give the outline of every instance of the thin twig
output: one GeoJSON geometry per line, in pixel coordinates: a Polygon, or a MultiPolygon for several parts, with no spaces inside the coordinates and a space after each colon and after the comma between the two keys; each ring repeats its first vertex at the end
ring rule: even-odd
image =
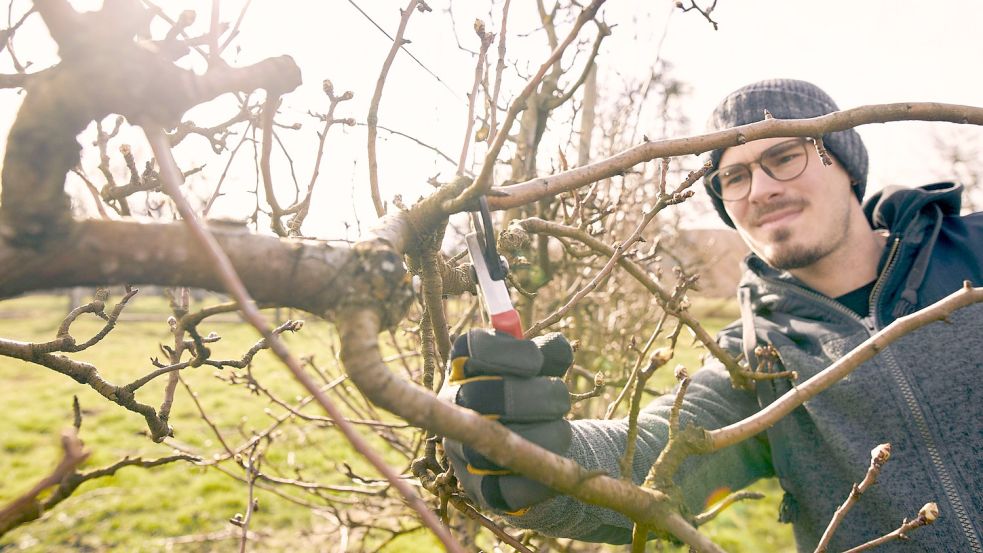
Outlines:
{"type": "Polygon", "coordinates": [[[271,209],[271,229],[279,236],[287,236],[286,230],[281,220],[282,210],[276,198],[274,187],[272,180],[271,161],[272,144],[274,140],[273,122],[280,99],[279,95],[269,90],[263,107],[261,120],[262,128],[262,139],[260,165],[266,199],[271,209]]]}
{"type": "Polygon", "coordinates": [[[625,385],[617,397],[611,402],[607,408],[603,419],[611,419],[622,401],[624,400],[636,379],[639,371],[642,370],[642,363],[656,338],[660,334],[665,322],[668,318],[668,312],[663,311],[663,313],[653,332],[650,336],[642,350],[638,352],[638,356],[625,385]]]}
{"type": "Polygon", "coordinates": [[[480,42],[480,48],[476,64],[473,84],[468,103],[467,122],[456,174],[460,176],[464,175],[469,147],[474,124],[474,116],[479,88],[481,82],[488,49],[494,38],[494,34],[485,31],[484,23],[480,20],[476,20],[474,28],[480,42]]]}
{"type": "MultiPolygon", "coordinates": [[[[400,22],[390,50],[380,72],[371,101],[366,121],[368,126],[367,138],[369,179],[370,191],[377,216],[382,217],[386,212],[386,208],[380,196],[378,177],[378,165],[376,151],[376,144],[379,104],[388,73],[397,52],[406,41],[403,37],[409,18],[419,5],[426,7],[426,3],[420,4],[420,0],[410,0],[405,10],[401,10],[400,22]]],[[[424,8],[429,12],[429,7],[424,8]]]]}
{"type": "Polygon", "coordinates": [[[831,520],[815,550],[815,553],[826,553],[829,543],[838,527],[852,507],[866,490],[875,483],[883,466],[890,457],[891,447],[889,443],[877,445],[871,452],[871,460],[864,478],[859,484],[854,484],[845,502],[837,508],[831,520]]]}
{"type": "MultiPolygon", "coordinates": [[[[734,358],[719,346],[713,336],[686,310],[674,308],[671,294],[662,287],[647,271],[628,259],[622,257],[619,262],[626,272],[653,294],[660,306],[686,325],[709,352],[722,363],[731,375],[740,375],[743,369],[734,358]]],[[[613,248],[583,230],[536,218],[527,218],[518,223],[529,232],[549,234],[553,236],[566,237],[576,239],[595,251],[608,256],[613,256],[614,252],[613,248]]]]}
{"type": "Polygon", "coordinates": [[[43,491],[59,483],[77,467],[88,455],[82,448],[82,443],[74,432],[67,431],[62,434],[61,443],[63,454],[61,459],[51,473],[38,482],[29,490],[9,503],[0,510],[0,536],[4,535],[9,530],[25,522],[38,518],[43,511],[41,504],[37,498],[43,491]]]}
{"type": "Polygon", "coordinates": [[[861,545],[850,549],[843,553],[857,553],[871,549],[894,540],[903,540],[908,539],[907,533],[920,527],[933,523],[939,517],[939,509],[936,503],[931,502],[924,505],[920,510],[916,518],[910,521],[905,520],[898,529],[890,533],[861,545]]]}
{"type": "Polygon", "coordinates": [[[632,387],[632,397],[630,403],[630,412],[628,418],[628,428],[626,442],[626,448],[620,461],[620,475],[622,479],[632,481],[633,474],[632,470],[637,439],[638,429],[637,421],[641,408],[641,396],[647,381],[659,367],[663,366],[672,358],[673,352],[668,348],[660,348],[650,356],[647,366],[638,372],[632,387]]]}
{"type": "MultiPolygon", "coordinates": [[[[419,139],[401,131],[395,130],[382,125],[376,125],[376,128],[407,139],[417,144],[418,145],[431,151],[438,155],[452,165],[456,163],[454,159],[438,148],[424,142],[419,139]]],[[[356,122],[356,126],[367,126],[367,123],[356,122]]],[[[465,171],[465,175],[471,176],[473,174],[469,171],[465,171]]]]}
{"type": "Polygon", "coordinates": [[[453,506],[470,518],[474,520],[493,533],[497,537],[520,553],[533,553],[532,551],[515,538],[506,532],[496,524],[476,510],[464,500],[458,497],[451,497],[449,501],[453,506]]]}
{"type": "Polygon", "coordinates": [[[759,492],[755,492],[746,490],[742,490],[730,494],[718,502],[714,504],[712,508],[694,517],[694,525],[698,527],[716,518],[719,514],[732,505],[740,501],[764,499],[765,495],[759,492]]]}
{"type": "Polygon", "coordinates": [[[240,519],[238,512],[232,522],[241,528],[241,532],[239,553],[245,553],[248,540],[248,528],[254,511],[257,504],[254,496],[256,477],[258,470],[257,466],[260,456],[256,453],[260,443],[257,442],[242,463],[246,471],[246,477],[248,484],[248,494],[246,512],[245,516],[240,519]]]}
{"type": "Polygon", "coordinates": [[[489,103],[489,127],[490,131],[487,140],[490,143],[494,140],[498,132],[497,125],[497,121],[498,101],[500,93],[505,65],[507,26],[508,16],[511,0],[505,0],[502,11],[502,17],[499,32],[498,57],[496,65],[495,82],[492,96],[489,103]]]}
{"type": "Polygon", "coordinates": [[[685,396],[691,381],[687,371],[683,365],[678,365],[675,370],[675,376],[679,383],[669,415],[668,422],[668,435],[666,443],[650,470],[645,483],[660,489],[666,489],[677,471],[679,466],[686,457],[685,453],[689,453],[686,443],[680,437],[680,417],[685,396]],[[680,450],[684,453],[680,455],[680,450]]]}
{"type": "MultiPolygon", "coordinates": [[[[170,303],[175,319],[168,319],[172,324],[172,334],[174,341],[174,347],[169,350],[169,358],[171,366],[179,365],[185,350],[185,327],[177,324],[177,320],[182,318],[188,313],[190,306],[190,291],[186,286],[171,290],[171,299],[170,303]]],[[[158,411],[161,419],[168,421],[179,379],[178,369],[168,371],[168,380],[165,388],[163,401],[158,411]]],[[[153,371],[143,382],[148,382],[157,376],[158,371],[153,371]]],[[[132,383],[131,392],[144,384],[132,383]]],[[[217,17],[214,11],[213,16],[217,17]]]]}
{"type": "Polygon", "coordinates": [[[527,99],[537,88],[548,70],[561,58],[564,51],[579,33],[581,29],[588,21],[592,20],[605,0],[593,0],[578,16],[568,35],[553,51],[548,59],[542,64],[537,72],[527,83],[523,90],[513,100],[500,129],[494,138],[485,156],[480,172],[472,184],[455,198],[442,204],[442,209],[448,213],[464,210],[479,196],[486,193],[493,184],[492,179],[494,167],[511,128],[518,114],[524,107],[527,99]]]}
{"type": "MultiPolygon", "coordinates": [[[[596,288],[616,267],[624,254],[637,242],[642,239],[642,233],[646,227],[660,211],[669,205],[680,203],[692,195],[692,191],[686,190],[705,172],[705,168],[690,174],[684,182],[673,192],[668,194],[662,193],[653,207],[643,213],[643,216],[629,237],[613,246],[613,253],[605,265],[594,277],[591,281],[570,298],[565,304],[543,319],[532,326],[525,333],[525,337],[535,336],[539,332],[558,321],[582,299],[596,288]]],[[[663,161],[663,168],[668,165],[663,161]]]]}

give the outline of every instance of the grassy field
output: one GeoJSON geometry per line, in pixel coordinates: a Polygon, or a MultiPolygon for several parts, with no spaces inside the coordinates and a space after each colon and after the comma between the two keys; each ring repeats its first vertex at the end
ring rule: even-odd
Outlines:
{"type": "MultiPolygon", "coordinates": [[[[123,468],[113,476],[85,483],[75,494],[39,519],[0,537],[0,551],[57,552],[82,551],[177,552],[238,551],[238,529],[227,522],[237,513],[244,513],[248,500],[243,471],[229,460],[221,465],[228,473],[180,462],[151,469],[123,468]]],[[[72,424],[72,395],[78,395],[83,414],[81,437],[91,454],[80,470],[86,471],[108,465],[128,455],[154,459],[174,453],[175,446],[207,457],[222,450],[185,389],[179,386],[170,420],[176,431],[174,439],[157,445],[148,438],[143,418],[108,402],[94,391],[48,369],[0,357],[0,505],[27,490],[53,467],[59,457],[59,433],[72,424]]],[[[353,485],[344,475],[346,465],[360,477],[378,477],[330,425],[284,424],[268,451],[266,468],[283,476],[328,483],[353,485]]],[[[165,300],[138,295],[113,333],[96,347],[70,356],[96,365],[108,381],[124,384],[152,369],[149,358],[161,355],[157,344],[171,344],[165,300]]],[[[261,507],[253,516],[250,527],[260,539],[250,545],[249,551],[337,551],[341,540],[329,510],[314,511],[265,490],[256,490],[261,507]]],[[[241,385],[226,383],[229,372],[206,367],[182,371],[183,378],[197,395],[211,421],[238,445],[285,411],[241,385]]],[[[738,505],[706,529],[728,551],[792,551],[790,527],[774,523],[780,491],[772,481],[757,484],[769,499],[738,505]]],[[[66,296],[33,296],[0,303],[0,336],[13,340],[39,341],[52,339],[68,305],[66,296]]],[[[291,348],[297,355],[313,355],[315,364],[329,374],[338,374],[333,330],[325,322],[309,321],[302,332],[286,337],[291,348]]],[[[215,358],[235,358],[257,340],[255,332],[228,315],[221,321],[202,324],[202,334],[214,331],[223,337],[213,348],[215,358]]],[[[301,396],[301,389],[267,351],[258,354],[250,372],[261,385],[288,399],[301,396]]],[[[439,550],[428,532],[414,531],[384,546],[384,551],[439,550]]],[[[165,377],[142,388],[136,399],[155,406],[160,405],[165,377]]],[[[73,335],[85,339],[103,326],[100,320],[88,315],[72,326],[73,335]]],[[[376,439],[377,448],[396,466],[404,465],[406,456],[376,439]]],[[[283,492],[295,499],[325,505],[323,497],[290,489],[283,492]]],[[[696,352],[681,352],[678,360],[694,367],[696,352]]],[[[718,327],[731,317],[725,311],[710,324],[718,327]]],[[[304,413],[320,414],[309,406],[304,413]]],[[[669,380],[653,386],[670,386],[669,380]]]]}

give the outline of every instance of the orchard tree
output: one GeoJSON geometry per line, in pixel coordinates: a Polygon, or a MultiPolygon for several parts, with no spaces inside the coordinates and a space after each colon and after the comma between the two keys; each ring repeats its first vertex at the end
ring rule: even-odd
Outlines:
{"type": "MultiPolygon", "coordinates": [[[[763,376],[723,351],[689,308],[698,268],[669,262],[674,209],[688,200],[705,170],[690,156],[767,137],[819,135],[873,122],[932,120],[983,125],[983,108],[921,103],[864,106],[809,120],[774,120],[704,135],[656,139],[636,134],[644,105],[662,115],[666,136],[681,131],[673,121],[675,103],[684,90],[664,62],[622,96],[598,102],[597,56],[619,22],[606,20],[602,1],[538,4],[538,30],[550,54],[533,61],[510,58],[510,1],[491,3],[488,17],[457,41],[474,52],[474,77],[456,156],[429,146],[428,154],[448,160],[429,193],[415,201],[384,197],[380,183],[387,162],[376,145],[386,129],[380,107],[405,84],[386,81],[395,58],[409,55],[406,38],[416,19],[433,16],[424,0],[407,1],[381,69],[365,119],[367,190],[379,219],[351,245],[321,240],[305,232],[329,133],[362,123],[362,115],[345,111],[352,94],[324,79],[324,106],[309,108],[318,129],[311,180],[284,187],[294,169],[285,135],[298,127],[280,112],[281,101],[301,85],[301,69],[288,54],[241,66],[229,61],[244,13],[225,13],[214,0],[202,26],[195,12],[171,13],[149,1],[107,0],[98,11],[79,12],[67,0],[36,0],[30,8],[12,14],[3,45],[18,71],[0,77],[3,87],[21,89],[25,97],[5,143],[0,210],[0,297],[78,286],[97,288],[94,299],[72,310],[48,342],[0,341],[0,354],[58,372],[145,422],[148,438],[181,448],[170,413],[175,401],[194,402],[220,447],[215,451],[186,451],[158,459],[125,458],[105,468],[81,471],[87,453],[77,435],[83,412],[76,402],[74,428],[63,435],[64,456],[55,468],[0,510],[0,534],[36,519],[88,482],[130,466],[188,463],[239,473],[250,499],[232,521],[246,550],[256,488],[267,486],[315,494],[303,505],[329,513],[347,533],[399,535],[407,518],[427,527],[453,552],[474,538],[460,514],[491,530],[492,537],[521,551],[550,546],[547,538],[525,535],[522,542],[499,519],[479,513],[459,490],[438,445],[440,436],[460,440],[495,462],[566,494],[622,512],[636,522],[637,548],[650,531],[679,540],[700,552],[721,550],[696,528],[717,513],[680,513],[670,480],[683,459],[738,443],[766,429],[900,335],[981,298],[983,291],[966,289],[928,310],[900,320],[849,355],[746,421],[715,431],[672,425],[670,442],[644,486],[594,473],[522,439],[497,423],[437,398],[453,337],[481,323],[470,264],[460,252],[466,212],[476,210],[482,196],[501,217],[498,247],[509,259],[527,337],[560,327],[581,341],[581,361],[568,381],[583,416],[627,415],[633,424],[653,371],[670,361],[684,329],[728,368],[735,386],[752,386],[763,376]],[[140,284],[167,286],[173,315],[166,321],[172,338],[144,375],[126,384],[106,378],[108,370],[70,356],[108,340],[140,284]],[[349,470],[353,488],[320,483],[317,475],[279,477],[267,468],[278,425],[286,421],[336,428],[387,482],[381,492],[349,470]],[[201,367],[221,368],[231,384],[245,387],[280,413],[270,427],[236,436],[215,426],[193,393],[176,397],[184,372],[201,367]],[[301,330],[301,321],[270,324],[268,308],[291,308],[334,323],[344,375],[291,352],[280,335],[301,330]],[[205,331],[212,317],[236,311],[258,332],[256,344],[234,360],[212,354],[219,335],[205,331]],[[196,160],[178,158],[171,148],[196,139],[211,146],[211,165],[229,167],[253,150],[252,178],[239,174],[203,183],[196,160]],[[41,69],[19,63],[18,30],[39,19],[57,45],[59,61],[41,69]],[[263,349],[272,352],[309,395],[293,399],[269,389],[250,369],[263,349]],[[249,181],[254,202],[237,221],[209,219],[212,208],[249,181]],[[188,114],[198,106],[231,99],[237,107],[230,118],[200,126],[188,114]],[[232,300],[191,311],[190,295],[200,289],[222,293],[232,300]],[[375,520],[346,513],[346,503],[326,496],[328,492],[354,494],[375,520]],[[90,338],[72,331],[80,316],[104,318],[104,328],[90,338]],[[83,167],[80,142],[99,156],[98,175],[83,167]],[[631,310],[644,303],[658,305],[654,320],[641,320],[631,310]],[[601,141],[594,141],[596,113],[611,109],[601,141]],[[123,143],[119,133],[141,129],[145,144],[123,143]],[[396,467],[379,449],[397,451],[406,463],[396,467]],[[71,198],[65,185],[74,183],[87,197],[71,198]],[[338,383],[348,379],[362,395],[346,393],[338,383]],[[108,286],[123,286],[124,296],[112,300],[108,286]]],[[[716,27],[712,6],[676,3],[682,9],[716,27]]],[[[686,369],[677,369],[677,413],[689,381],[686,369]]],[[[879,448],[868,477],[857,476],[868,487],[886,456],[879,448]]],[[[931,522],[931,508],[912,521],[931,522]]]]}

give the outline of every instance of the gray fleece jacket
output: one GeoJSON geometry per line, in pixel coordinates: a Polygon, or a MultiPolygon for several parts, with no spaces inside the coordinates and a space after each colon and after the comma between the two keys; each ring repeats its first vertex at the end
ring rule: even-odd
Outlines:
{"type": "MultiPolygon", "coordinates": [[[[877,482],[855,505],[835,535],[829,551],[841,551],[892,531],[929,501],[937,502],[942,515],[934,524],[911,532],[909,542],[893,542],[877,551],[983,553],[983,317],[983,303],[955,312],[948,323],[933,323],[904,337],[759,436],[710,455],[689,458],[676,478],[691,512],[703,511],[707,498],[721,490],[738,490],[763,477],[777,476],[785,493],[778,519],[792,523],[799,551],[813,551],[836,508],[866,473],[872,447],[889,441],[893,451],[877,482]]],[[[746,261],[747,271],[738,289],[743,317],[719,333],[718,342],[734,354],[744,352],[754,361],[753,347],[770,343],[777,349],[779,362],[760,370],[794,370],[803,382],[897,318],[934,303],[960,287],[964,280],[983,286],[983,213],[959,217],[961,186],[942,182],[916,189],[902,189],[875,194],[864,207],[873,228],[891,231],[870,301],[871,315],[864,319],[830,298],[809,289],[787,273],[774,270],[752,254],[746,261]]],[[[713,360],[695,374],[685,400],[682,422],[714,429],[744,419],[788,391],[794,383],[786,379],[759,382],[753,392],[733,389],[723,366],[713,360]]],[[[510,522],[554,535],[610,543],[629,543],[631,524],[624,516],[562,496],[543,502],[510,522]]],[[[626,421],[573,420],[574,440],[567,454],[588,469],[601,469],[615,476],[627,429],[626,421]]],[[[633,478],[641,483],[666,440],[670,397],[661,397],[642,411],[633,478]]]]}

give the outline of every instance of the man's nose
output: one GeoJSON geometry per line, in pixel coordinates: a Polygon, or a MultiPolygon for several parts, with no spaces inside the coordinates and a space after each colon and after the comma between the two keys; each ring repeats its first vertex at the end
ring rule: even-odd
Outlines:
{"type": "Polygon", "coordinates": [[[751,176],[751,189],[748,198],[748,202],[753,203],[768,202],[774,197],[780,195],[784,192],[786,183],[777,180],[770,175],[759,165],[752,169],[751,176]]]}

